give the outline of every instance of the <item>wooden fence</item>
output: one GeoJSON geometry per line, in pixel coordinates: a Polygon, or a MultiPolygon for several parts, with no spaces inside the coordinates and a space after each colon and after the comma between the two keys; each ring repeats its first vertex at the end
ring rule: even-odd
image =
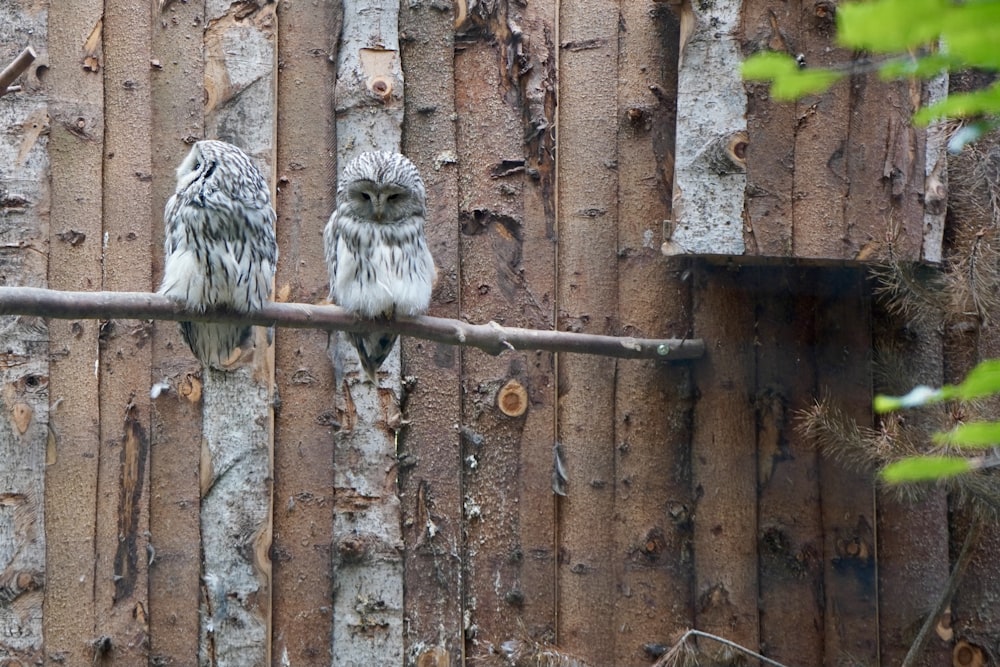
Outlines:
{"type": "MultiPolygon", "coordinates": [[[[236,373],[202,372],[170,321],[0,318],[3,415],[0,421],[0,665],[652,665],[689,626],[713,632],[789,665],[898,665],[939,596],[972,520],[940,490],[913,504],[874,487],[871,474],[819,454],[796,417],[822,399],[869,427],[874,349],[901,342],[910,361],[905,382],[957,380],[978,357],[999,355],[995,330],[968,321],[943,331],[895,319],[874,304],[864,268],[707,263],[660,252],[673,216],[674,135],[682,22],[669,3],[650,0],[359,0],[265,3],[222,0],[14,0],[0,3],[0,60],[7,63],[27,44],[39,54],[17,91],[0,97],[0,284],[71,290],[153,291],[162,275],[162,208],[174,185],[174,170],[195,139],[210,137],[236,142],[257,159],[274,187],[279,248],[276,301],[318,303],[327,293],[321,231],[333,207],[337,171],[351,155],[371,147],[401,148],[420,168],[429,193],[428,237],[439,271],[431,315],[513,326],[656,338],[703,338],[708,352],[702,361],[680,364],[540,352],[484,352],[406,338],[377,388],[359,381],[351,354],[314,330],[277,329],[272,347],[236,373]],[[526,388],[527,409],[501,410],[496,399],[511,382],[526,388]]],[[[998,530],[987,525],[975,545],[965,578],[918,665],[983,664],[1000,650],[998,530]]],[[[866,198],[842,209],[842,174],[821,168],[846,145],[833,136],[815,145],[796,135],[794,164],[809,162],[843,216],[859,216],[893,187],[870,169],[891,147],[850,113],[876,113],[854,79],[802,107],[839,114],[837,128],[869,151],[853,173],[866,198]]],[[[788,14],[817,17],[827,1],[744,2],[743,34],[788,14]]],[[[750,147],[763,118],[784,113],[765,103],[749,109],[750,147]]],[[[820,55],[833,33],[803,29],[804,50],[820,55]]],[[[823,239],[800,218],[797,234],[823,239]]],[[[899,210],[924,215],[909,199],[899,210]]]]}

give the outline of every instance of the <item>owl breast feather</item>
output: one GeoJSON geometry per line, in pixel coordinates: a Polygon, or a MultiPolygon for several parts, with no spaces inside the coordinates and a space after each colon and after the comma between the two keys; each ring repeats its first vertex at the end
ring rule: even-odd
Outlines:
{"type": "Polygon", "coordinates": [[[398,228],[387,232],[377,230],[355,237],[350,236],[352,230],[341,228],[336,251],[336,275],[334,283],[334,296],[338,305],[362,317],[371,318],[395,314],[409,317],[426,313],[430,303],[434,270],[431,256],[421,235],[414,233],[400,237],[398,228]]]}

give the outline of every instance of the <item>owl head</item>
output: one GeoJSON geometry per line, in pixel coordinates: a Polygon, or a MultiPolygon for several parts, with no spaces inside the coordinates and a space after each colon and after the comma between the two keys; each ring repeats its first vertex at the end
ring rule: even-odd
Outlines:
{"type": "Polygon", "coordinates": [[[418,216],[423,216],[425,212],[425,189],[416,167],[411,161],[401,154],[377,151],[362,153],[345,167],[338,190],[338,204],[348,206],[357,218],[381,224],[388,224],[418,216]]]}
{"type": "Polygon", "coordinates": [[[213,140],[203,140],[195,143],[188,154],[177,169],[177,181],[176,192],[191,195],[210,196],[215,193],[234,199],[255,199],[254,193],[258,191],[266,191],[266,184],[261,173],[249,156],[236,146],[225,142],[213,140]]]}

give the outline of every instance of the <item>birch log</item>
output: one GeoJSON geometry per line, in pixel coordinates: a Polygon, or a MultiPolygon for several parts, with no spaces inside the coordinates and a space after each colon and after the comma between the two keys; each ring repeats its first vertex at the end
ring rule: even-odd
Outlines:
{"type": "MultiPolygon", "coordinates": [[[[338,380],[337,411],[341,428],[335,443],[335,502],[333,558],[334,580],[334,620],[332,652],[335,664],[351,665],[402,664],[403,596],[402,540],[395,454],[395,432],[400,425],[400,367],[398,345],[382,367],[379,386],[361,382],[354,351],[342,340],[333,350],[335,369],[345,360],[351,372],[338,380]]],[[[398,40],[398,3],[391,0],[345,0],[335,91],[338,174],[346,163],[365,150],[400,151],[403,114],[403,83],[398,40]]]]}
{"type": "MultiPolygon", "coordinates": [[[[272,492],[274,355],[266,329],[256,328],[253,359],[234,372],[207,371],[204,376],[203,443],[201,466],[203,581],[200,658],[201,665],[244,667],[269,664],[271,635],[271,565],[270,561],[272,492]]],[[[261,4],[248,10],[247,3],[230,4],[227,0],[211,0],[206,3],[205,60],[205,136],[234,143],[251,155],[274,187],[277,24],[274,4],[261,4]]]]}
{"type": "Polygon", "coordinates": [[[676,138],[676,164],[673,195],[674,217],[673,229],[662,249],[668,255],[687,253],[722,255],[744,255],[743,218],[746,178],[742,157],[746,144],[746,95],[740,72],[740,56],[738,40],[741,0],[718,0],[712,3],[686,1],[682,5],[680,65],[678,79],[676,138]]]}
{"type": "MultiPolygon", "coordinates": [[[[44,321],[36,318],[0,317],[0,347],[3,351],[0,367],[0,558],[0,664],[32,664],[42,659],[42,602],[45,577],[44,490],[44,461],[48,432],[48,332],[44,321]]],[[[46,96],[32,76],[24,91],[11,93],[0,100],[0,273],[7,282],[43,287],[46,283],[47,215],[49,206],[46,96]]],[[[26,35],[42,43],[47,34],[46,14],[34,12],[23,4],[0,4],[0,62],[9,62],[24,48],[26,35]]]]}

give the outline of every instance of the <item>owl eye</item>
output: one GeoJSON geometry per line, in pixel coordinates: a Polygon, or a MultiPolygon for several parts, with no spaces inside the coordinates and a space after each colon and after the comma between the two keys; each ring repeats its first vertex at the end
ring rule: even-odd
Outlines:
{"type": "Polygon", "coordinates": [[[360,194],[364,201],[369,202],[371,201],[371,196],[369,193],[365,192],[361,192],[360,194]]]}
{"type": "Polygon", "coordinates": [[[387,201],[397,201],[402,197],[402,193],[392,193],[394,194],[390,194],[387,198],[387,201]]]}
{"type": "Polygon", "coordinates": [[[193,170],[195,171],[199,171],[201,167],[201,163],[200,161],[196,161],[193,166],[193,170]]]}

